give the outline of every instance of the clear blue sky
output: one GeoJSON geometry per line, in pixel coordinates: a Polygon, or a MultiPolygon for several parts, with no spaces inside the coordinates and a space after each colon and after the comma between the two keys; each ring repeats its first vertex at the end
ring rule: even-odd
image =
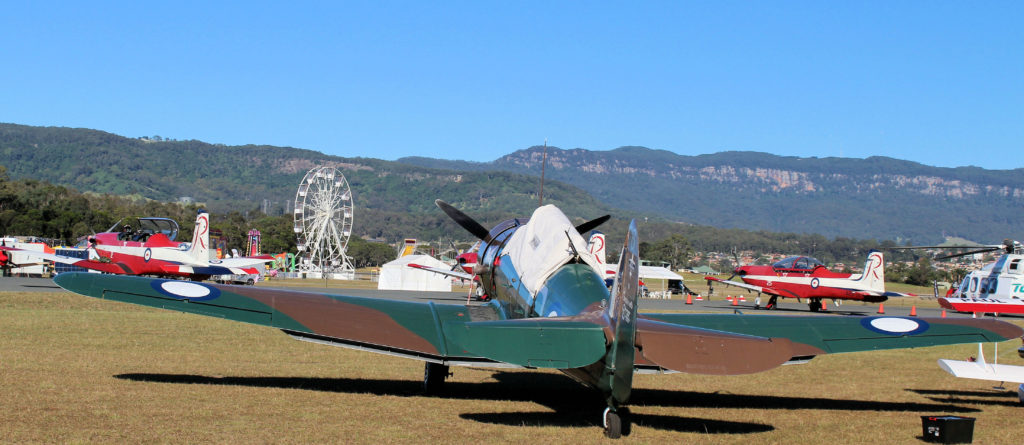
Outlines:
{"type": "Polygon", "coordinates": [[[1024,168],[1024,2],[561,2],[245,2],[9,3],[0,16],[0,122],[93,128],[133,137],[156,135],[234,145],[251,143],[301,147],[338,155],[391,159],[411,155],[484,161],[548,140],[553,146],[602,150],[634,144],[686,154],[748,149],[782,155],[863,157],[883,155],[941,166],[974,165],[999,169],[1024,168]]]}

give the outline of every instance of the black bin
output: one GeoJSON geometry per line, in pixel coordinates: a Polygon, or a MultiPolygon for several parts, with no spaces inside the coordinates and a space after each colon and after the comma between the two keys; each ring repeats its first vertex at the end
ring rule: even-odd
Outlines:
{"type": "Polygon", "coordinates": [[[927,442],[931,442],[948,444],[963,443],[971,443],[973,440],[973,433],[975,418],[956,416],[922,416],[923,439],[927,442]]]}

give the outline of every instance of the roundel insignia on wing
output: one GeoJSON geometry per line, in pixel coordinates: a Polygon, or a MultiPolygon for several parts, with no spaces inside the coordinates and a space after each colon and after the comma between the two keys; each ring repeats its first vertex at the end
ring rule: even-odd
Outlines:
{"type": "Polygon", "coordinates": [[[811,289],[816,289],[819,287],[820,283],[819,279],[817,278],[812,278],[811,282],[810,280],[810,286],[813,288],[811,289]]]}
{"type": "Polygon", "coordinates": [[[914,335],[922,333],[929,329],[929,324],[923,320],[904,317],[869,317],[861,320],[861,325],[870,330],[878,333],[897,336],[904,335],[914,335]]]}
{"type": "Polygon", "coordinates": [[[185,299],[195,301],[203,301],[215,299],[220,296],[220,290],[214,287],[201,284],[183,281],[169,280],[156,280],[151,283],[151,287],[162,294],[169,296],[176,299],[185,299]]]}
{"type": "Polygon", "coordinates": [[[152,256],[152,252],[151,248],[146,248],[143,257],[145,262],[147,262],[151,260],[152,256]]]}

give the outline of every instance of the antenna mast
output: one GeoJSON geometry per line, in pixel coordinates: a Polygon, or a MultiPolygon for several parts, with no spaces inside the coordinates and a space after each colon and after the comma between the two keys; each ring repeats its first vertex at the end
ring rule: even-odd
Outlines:
{"type": "Polygon", "coordinates": [[[539,207],[543,205],[543,192],[545,172],[546,162],[547,141],[545,137],[544,148],[542,162],[542,172],[540,185],[539,202],[539,207]]]}

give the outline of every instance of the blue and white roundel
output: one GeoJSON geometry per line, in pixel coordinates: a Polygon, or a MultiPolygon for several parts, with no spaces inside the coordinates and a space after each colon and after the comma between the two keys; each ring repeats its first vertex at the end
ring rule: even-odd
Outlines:
{"type": "Polygon", "coordinates": [[[816,289],[819,287],[820,283],[818,278],[813,278],[810,282],[810,287],[811,285],[812,289],[816,289]]]}
{"type": "Polygon", "coordinates": [[[143,257],[145,262],[147,262],[151,260],[152,256],[152,251],[150,248],[146,248],[143,257]]]}
{"type": "Polygon", "coordinates": [[[923,320],[904,317],[869,317],[861,320],[861,325],[872,331],[884,334],[897,336],[906,335],[914,335],[922,333],[929,329],[929,324],[923,320]]]}
{"type": "Polygon", "coordinates": [[[151,282],[151,287],[162,294],[169,296],[176,299],[185,299],[195,301],[203,301],[215,299],[220,296],[220,291],[214,287],[201,284],[183,281],[169,280],[159,280],[151,282]]]}

